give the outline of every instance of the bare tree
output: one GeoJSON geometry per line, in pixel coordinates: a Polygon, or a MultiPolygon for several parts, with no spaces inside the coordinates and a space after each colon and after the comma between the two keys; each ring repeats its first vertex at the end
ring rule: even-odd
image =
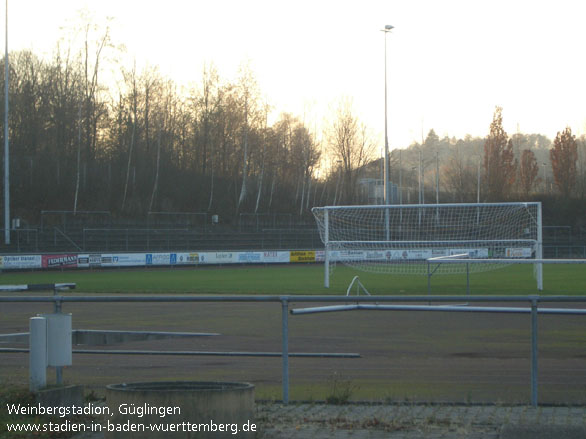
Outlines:
{"type": "Polygon", "coordinates": [[[128,149],[128,156],[122,203],[121,211],[125,210],[130,174],[131,165],[133,157],[133,151],[135,142],[138,107],[138,91],[136,77],[136,65],[134,65],[133,69],[129,74],[125,75],[127,82],[130,82],[130,95],[132,116],[132,128],[131,137],[128,149]]]}
{"type": "Polygon", "coordinates": [[[477,166],[473,163],[471,154],[466,154],[463,150],[465,147],[463,142],[459,142],[452,147],[449,153],[449,158],[443,168],[443,173],[446,184],[451,190],[455,199],[460,202],[471,201],[476,190],[477,180],[477,166]]]}
{"type": "Polygon", "coordinates": [[[267,103],[265,103],[264,111],[265,115],[264,126],[262,134],[262,141],[263,147],[262,152],[262,156],[261,161],[262,159],[261,169],[258,186],[256,202],[255,209],[255,213],[258,213],[262,191],[264,174],[265,170],[265,164],[267,140],[268,113],[269,107],[267,103]]]}
{"type": "Polygon", "coordinates": [[[248,188],[247,184],[248,178],[249,156],[249,134],[251,122],[254,123],[257,116],[256,112],[257,108],[258,92],[257,84],[249,65],[247,64],[241,67],[240,72],[240,76],[238,86],[240,94],[241,103],[244,115],[243,129],[243,147],[242,170],[242,182],[240,194],[238,200],[238,207],[240,207],[248,196],[248,188]]]}
{"type": "Polygon", "coordinates": [[[327,139],[330,151],[334,158],[341,162],[341,170],[342,174],[345,199],[346,203],[354,203],[357,193],[357,180],[360,169],[370,161],[374,154],[375,146],[365,125],[361,123],[354,114],[351,100],[344,98],[339,101],[335,110],[333,119],[327,128],[327,139]]]}

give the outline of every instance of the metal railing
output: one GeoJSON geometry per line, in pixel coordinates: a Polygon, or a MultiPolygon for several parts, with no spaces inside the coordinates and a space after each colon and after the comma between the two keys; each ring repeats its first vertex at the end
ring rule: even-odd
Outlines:
{"type": "Polygon", "coordinates": [[[575,314],[586,315],[586,309],[538,307],[542,303],[586,303],[586,296],[466,296],[466,302],[511,303],[515,302],[528,303],[528,308],[501,306],[457,306],[431,305],[432,302],[445,303],[462,301],[462,296],[382,296],[357,296],[350,298],[346,296],[269,295],[265,296],[252,295],[234,296],[198,296],[190,295],[176,296],[172,295],[160,296],[156,295],[78,296],[52,295],[54,296],[0,296],[0,302],[54,302],[56,309],[61,310],[62,304],[72,302],[88,303],[97,302],[110,302],[114,303],[129,302],[271,302],[281,303],[282,359],[282,400],[286,405],[289,401],[289,314],[301,314],[319,312],[346,311],[351,310],[410,311],[461,312],[531,314],[531,358],[530,362],[531,372],[531,406],[538,406],[538,314],[575,314]],[[290,303],[337,303],[352,304],[339,307],[317,307],[300,310],[289,310],[290,303]],[[411,305],[418,302],[428,302],[430,305],[411,305]],[[396,305],[380,305],[392,302],[396,305]]]}

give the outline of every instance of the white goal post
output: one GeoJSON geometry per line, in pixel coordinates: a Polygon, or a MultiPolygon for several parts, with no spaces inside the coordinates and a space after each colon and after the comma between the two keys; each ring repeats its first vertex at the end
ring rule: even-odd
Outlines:
{"type": "MultiPolygon", "coordinates": [[[[506,203],[457,203],[435,204],[339,206],[314,207],[312,211],[317,223],[321,239],[324,244],[324,261],[325,265],[324,286],[329,288],[330,272],[337,262],[365,271],[380,273],[407,274],[427,274],[427,259],[466,253],[472,258],[486,260],[485,264],[474,264],[473,271],[485,271],[505,266],[497,260],[508,259],[514,260],[543,259],[541,202],[510,202],[506,203]]],[[[466,269],[460,264],[442,264],[437,273],[462,273],[466,269]]],[[[542,289],[542,264],[536,261],[533,267],[538,289],[542,289]]]]}

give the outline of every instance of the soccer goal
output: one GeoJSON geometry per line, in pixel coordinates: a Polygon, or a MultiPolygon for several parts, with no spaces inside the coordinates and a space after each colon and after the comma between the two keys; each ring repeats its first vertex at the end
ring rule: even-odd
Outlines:
{"type": "MultiPolygon", "coordinates": [[[[325,266],[324,286],[329,288],[330,272],[338,262],[366,272],[401,274],[427,274],[427,258],[466,254],[471,258],[491,260],[495,258],[495,263],[474,264],[467,269],[477,272],[490,270],[505,266],[497,259],[542,259],[542,229],[541,202],[511,202],[507,203],[486,203],[338,206],[316,207],[312,209],[325,250],[324,258],[325,266]]],[[[444,264],[436,270],[438,274],[464,273],[467,268],[459,264],[444,264]]],[[[538,289],[542,290],[542,265],[536,262],[533,267],[538,289]]]]}

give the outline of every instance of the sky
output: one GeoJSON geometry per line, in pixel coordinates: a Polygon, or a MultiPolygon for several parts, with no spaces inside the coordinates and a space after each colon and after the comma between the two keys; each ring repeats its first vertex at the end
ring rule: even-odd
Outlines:
{"type": "Polygon", "coordinates": [[[309,125],[319,126],[331,115],[336,102],[344,96],[353,99],[355,115],[371,129],[381,148],[384,141],[385,34],[381,31],[387,23],[395,27],[386,37],[389,145],[391,149],[406,147],[433,128],[440,137],[486,136],[496,106],[503,107],[504,128],[510,135],[518,132],[543,134],[552,139],[568,125],[578,135],[586,133],[586,65],[584,46],[586,42],[586,2],[579,0],[442,0],[297,0],[293,1],[277,0],[8,0],[8,50],[29,49],[40,55],[49,56],[66,29],[85,8],[99,24],[110,16],[113,42],[127,46],[124,63],[158,67],[161,73],[186,86],[201,81],[203,65],[213,63],[223,78],[233,81],[241,64],[248,62],[257,79],[264,98],[278,112],[286,111],[298,115],[309,125]]]}

